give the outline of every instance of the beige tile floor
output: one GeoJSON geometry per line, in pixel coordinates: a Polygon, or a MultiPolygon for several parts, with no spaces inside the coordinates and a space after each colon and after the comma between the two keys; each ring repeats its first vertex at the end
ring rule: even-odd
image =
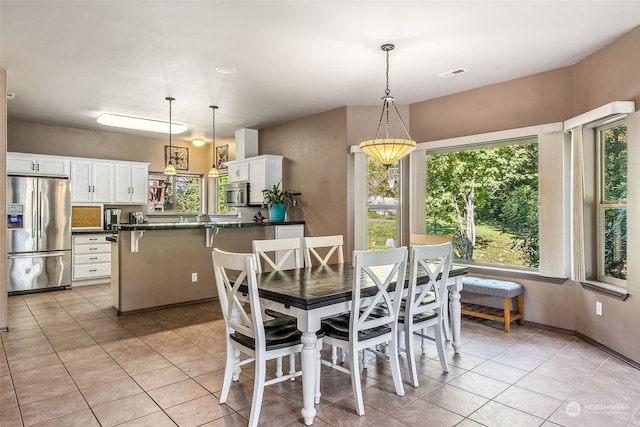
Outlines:
{"type": "MultiPolygon", "coordinates": [[[[233,386],[226,404],[219,404],[225,357],[224,330],[217,302],[202,303],[119,317],[112,308],[108,285],[99,285],[9,298],[10,332],[0,335],[0,427],[28,426],[245,426],[249,415],[252,389],[251,365],[246,366],[239,382],[233,386]]],[[[363,379],[366,414],[362,417],[355,415],[349,376],[326,368],[322,371],[322,398],[314,425],[319,426],[500,426],[619,426],[640,425],[640,372],[577,338],[516,324],[508,335],[494,322],[463,318],[463,345],[460,355],[449,350],[450,373],[443,376],[434,346],[419,360],[420,385],[417,389],[405,383],[405,397],[395,396],[386,361],[373,361],[363,379]]],[[[265,393],[260,426],[301,425],[301,384],[299,379],[270,387],[265,393]]]]}

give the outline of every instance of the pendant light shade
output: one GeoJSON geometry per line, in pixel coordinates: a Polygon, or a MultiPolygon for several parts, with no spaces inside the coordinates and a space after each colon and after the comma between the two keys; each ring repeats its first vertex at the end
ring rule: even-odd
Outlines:
{"type": "Polygon", "coordinates": [[[167,97],[165,98],[169,103],[169,156],[166,167],[164,171],[164,175],[176,175],[177,173],[174,165],[174,161],[172,155],[172,137],[171,131],[172,109],[172,102],[176,99],[172,97],[167,97]]]}
{"type": "Polygon", "coordinates": [[[215,111],[219,107],[215,105],[211,105],[210,108],[212,108],[212,165],[209,171],[208,176],[212,178],[219,177],[219,173],[216,167],[215,150],[215,111]]]}
{"type": "Polygon", "coordinates": [[[395,46],[392,44],[385,44],[380,47],[382,51],[386,52],[386,86],[385,95],[381,98],[383,101],[382,110],[375,138],[361,142],[359,145],[360,150],[387,168],[395,164],[403,157],[415,149],[417,143],[410,136],[405,124],[395,104],[395,98],[390,96],[389,83],[389,51],[393,50],[395,46]],[[394,110],[403,128],[407,138],[389,138],[389,124],[390,110],[394,110]],[[384,138],[380,138],[380,130],[386,117],[384,138]]]}

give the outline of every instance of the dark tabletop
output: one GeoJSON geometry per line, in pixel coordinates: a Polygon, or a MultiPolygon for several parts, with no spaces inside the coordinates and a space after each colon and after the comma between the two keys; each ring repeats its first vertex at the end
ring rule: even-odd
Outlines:
{"type": "MultiPolygon", "coordinates": [[[[354,269],[351,263],[335,264],[323,267],[315,267],[263,273],[257,275],[257,283],[260,297],[302,309],[309,310],[341,302],[352,300],[353,275],[354,269]]],[[[467,274],[468,268],[464,266],[452,266],[449,277],[467,274]]],[[[367,276],[362,284],[363,294],[367,295],[367,289],[374,290],[374,284],[367,276]]],[[[407,270],[405,288],[408,284],[409,274],[407,270]]],[[[426,277],[422,276],[422,283],[426,282],[426,277]]]]}

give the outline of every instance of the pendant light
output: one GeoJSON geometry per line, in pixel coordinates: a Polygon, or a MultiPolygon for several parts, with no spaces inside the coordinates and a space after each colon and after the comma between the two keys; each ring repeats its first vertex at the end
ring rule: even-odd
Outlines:
{"type": "Polygon", "coordinates": [[[219,173],[216,167],[215,150],[215,111],[219,107],[215,105],[211,105],[210,108],[212,108],[212,165],[210,170],[208,176],[212,178],[219,177],[219,173]]]}
{"type": "Polygon", "coordinates": [[[389,83],[389,52],[396,47],[392,44],[383,44],[380,49],[386,53],[386,86],[385,95],[381,98],[383,101],[382,110],[376,134],[375,139],[362,141],[359,145],[360,150],[387,168],[395,164],[400,159],[414,150],[416,146],[416,142],[412,140],[399,112],[395,104],[395,98],[390,96],[389,83]],[[389,138],[389,116],[391,107],[393,107],[401,123],[407,138],[389,138]],[[385,138],[379,138],[381,128],[384,117],[386,117],[385,134],[385,138]]]}
{"type": "Polygon", "coordinates": [[[165,98],[169,103],[169,157],[164,173],[166,175],[176,175],[177,173],[176,168],[175,170],[174,162],[172,154],[172,133],[171,135],[172,116],[171,112],[172,102],[176,99],[172,97],[167,97],[165,98]]]}

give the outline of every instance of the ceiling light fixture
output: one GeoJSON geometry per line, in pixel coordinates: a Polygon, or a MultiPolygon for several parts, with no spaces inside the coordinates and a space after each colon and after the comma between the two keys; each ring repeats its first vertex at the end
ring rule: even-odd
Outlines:
{"type": "Polygon", "coordinates": [[[172,115],[172,102],[176,99],[172,97],[167,97],[165,98],[169,103],[169,153],[170,153],[164,173],[166,175],[176,175],[177,173],[174,164],[174,160],[172,154],[172,135],[171,131],[172,115]]]}
{"type": "Polygon", "coordinates": [[[194,139],[192,142],[193,145],[197,147],[201,147],[201,146],[205,145],[205,141],[201,139],[194,139]]]}
{"type": "Polygon", "coordinates": [[[211,105],[210,108],[212,108],[212,165],[209,171],[208,176],[212,178],[219,177],[219,173],[216,167],[215,150],[215,111],[219,107],[215,105],[211,105]]]}
{"type": "Polygon", "coordinates": [[[375,139],[362,141],[359,145],[360,150],[387,168],[398,162],[397,161],[415,149],[417,143],[410,136],[405,124],[395,104],[395,98],[390,96],[389,83],[389,51],[393,50],[395,46],[392,44],[383,44],[380,49],[386,53],[386,86],[385,95],[381,98],[383,101],[382,110],[376,134],[375,139]],[[394,109],[406,134],[407,138],[389,138],[389,111],[391,106],[394,109]],[[380,130],[383,120],[386,115],[385,138],[379,138],[380,130]]]}
{"type": "Polygon", "coordinates": [[[97,122],[103,125],[107,126],[144,131],[168,134],[170,132],[173,134],[179,134],[184,132],[188,129],[185,125],[177,123],[170,123],[163,121],[142,118],[115,114],[105,113],[97,118],[97,122]]]}
{"type": "Polygon", "coordinates": [[[236,68],[232,67],[233,66],[222,65],[217,67],[216,66],[216,71],[222,74],[232,74],[236,73],[236,68]]]}

